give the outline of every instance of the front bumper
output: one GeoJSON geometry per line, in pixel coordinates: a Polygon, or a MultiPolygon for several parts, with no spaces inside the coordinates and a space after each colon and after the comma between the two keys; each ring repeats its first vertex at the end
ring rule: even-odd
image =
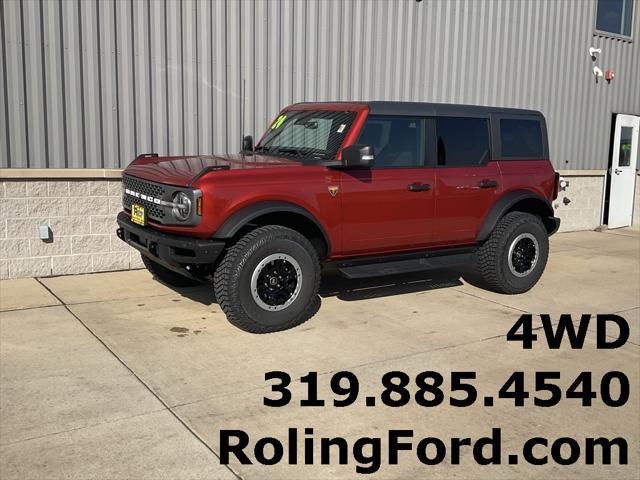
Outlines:
{"type": "Polygon", "coordinates": [[[196,278],[195,274],[200,266],[214,263],[225,247],[225,242],[219,241],[205,240],[189,237],[168,234],[134,224],[126,212],[120,212],[117,218],[118,228],[116,232],[119,238],[152,260],[176,272],[189,277],[196,278]]]}

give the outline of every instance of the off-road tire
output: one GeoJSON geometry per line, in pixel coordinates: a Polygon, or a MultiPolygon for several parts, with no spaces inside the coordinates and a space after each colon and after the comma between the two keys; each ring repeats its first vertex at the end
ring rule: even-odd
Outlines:
{"type": "Polygon", "coordinates": [[[189,287],[199,285],[203,283],[179,274],[155,262],[146,256],[141,254],[142,261],[147,269],[154,277],[167,284],[174,287],[189,287]]]}
{"type": "Polygon", "coordinates": [[[511,294],[523,293],[531,289],[541,277],[547,262],[549,250],[548,234],[540,218],[528,213],[515,211],[507,214],[499,220],[489,237],[480,247],[475,254],[475,268],[488,288],[500,293],[511,294]],[[519,277],[513,274],[509,267],[509,249],[516,238],[523,233],[533,235],[538,243],[538,255],[536,264],[530,272],[523,277],[519,277]]]}
{"type": "Polygon", "coordinates": [[[216,298],[230,323],[243,330],[252,333],[268,333],[285,330],[301,324],[310,318],[317,312],[319,305],[318,293],[320,281],[320,268],[318,254],[308,239],[296,231],[282,226],[270,225],[255,229],[244,236],[226,251],[222,260],[214,273],[214,289],[216,298]],[[262,260],[275,253],[287,254],[298,262],[301,272],[301,286],[298,294],[290,305],[279,311],[268,311],[259,306],[251,292],[251,277],[262,260]]]}

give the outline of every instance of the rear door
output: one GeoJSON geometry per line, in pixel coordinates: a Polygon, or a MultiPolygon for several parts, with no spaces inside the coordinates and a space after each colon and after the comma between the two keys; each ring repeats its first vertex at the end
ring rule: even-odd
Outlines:
{"type": "Polygon", "coordinates": [[[417,249],[427,246],[431,242],[433,231],[435,172],[432,159],[427,158],[426,118],[407,116],[382,116],[370,115],[356,143],[371,145],[374,149],[374,166],[370,169],[350,169],[342,172],[340,193],[343,223],[343,250],[345,254],[362,254],[417,249]]]}
{"type": "Polygon", "coordinates": [[[437,170],[435,216],[433,239],[436,245],[447,245],[473,243],[487,213],[496,200],[502,188],[500,171],[496,162],[492,161],[489,117],[451,117],[441,116],[435,118],[435,124],[437,143],[437,170]]]}

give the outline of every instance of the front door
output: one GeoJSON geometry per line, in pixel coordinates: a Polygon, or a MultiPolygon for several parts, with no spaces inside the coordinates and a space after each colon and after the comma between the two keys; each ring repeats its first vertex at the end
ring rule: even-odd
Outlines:
{"type": "Polygon", "coordinates": [[[625,227],[631,225],[636,174],[636,169],[640,123],[640,117],[631,115],[616,115],[615,122],[614,141],[610,174],[610,190],[608,220],[608,228],[614,228],[625,227]]]}
{"type": "Polygon", "coordinates": [[[341,185],[341,201],[343,233],[342,237],[343,253],[352,255],[377,253],[424,248],[430,243],[433,226],[435,173],[433,168],[399,169],[375,168],[368,170],[343,171],[341,185]]]}
{"type": "Polygon", "coordinates": [[[406,116],[381,116],[371,115],[367,119],[357,143],[373,146],[375,159],[373,168],[342,171],[340,193],[343,231],[342,240],[342,253],[351,255],[380,253],[423,248],[430,243],[433,229],[435,182],[435,170],[427,158],[426,147],[426,122],[425,118],[406,116]]]}

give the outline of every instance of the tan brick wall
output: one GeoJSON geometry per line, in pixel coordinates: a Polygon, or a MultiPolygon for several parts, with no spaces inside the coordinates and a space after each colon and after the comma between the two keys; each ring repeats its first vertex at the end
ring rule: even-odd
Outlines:
{"type": "Polygon", "coordinates": [[[20,179],[0,181],[0,279],[22,277],[58,275],[129,269],[142,267],[138,253],[118,239],[115,235],[117,213],[121,210],[121,186],[119,179],[57,179],[35,180],[20,179]],[[49,225],[53,233],[53,241],[49,244],[38,238],[39,225],[49,225]]]}
{"type": "MultiPolygon", "coordinates": [[[[115,217],[121,209],[120,179],[115,178],[93,180],[54,178],[48,180],[36,180],[14,179],[0,180],[0,279],[22,277],[57,275],[142,268],[142,264],[138,253],[118,239],[115,235],[116,224],[115,217]],[[38,225],[49,225],[53,232],[53,243],[46,243],[38,238],[37,229],[38,225]]],[[[555,214],[562,219],[561,231],[590,230],[597,228],[600,224],[605,177],[601,175],[588,176],[572,174],[564,176],[570,183],[554,203],[555,214]],[[568,198],[571,202],[565,205],[563,198],[568,198]]],[[[640,177],[637,177],[634,213],[634,224],[640,224],[640,177]]]]}
{"type": "Polygon", "coordinates": [[[594,230],[601,225],[602,203],[606,176],[563,176],[569,183],[565,190],[559,192],[559,196],[553,203],[554,208],[557,217],[561,218],[561,224],[560,231],[594,230]],[[566,197],[570,202],[565,204],[564,200],[566,197]]]}

